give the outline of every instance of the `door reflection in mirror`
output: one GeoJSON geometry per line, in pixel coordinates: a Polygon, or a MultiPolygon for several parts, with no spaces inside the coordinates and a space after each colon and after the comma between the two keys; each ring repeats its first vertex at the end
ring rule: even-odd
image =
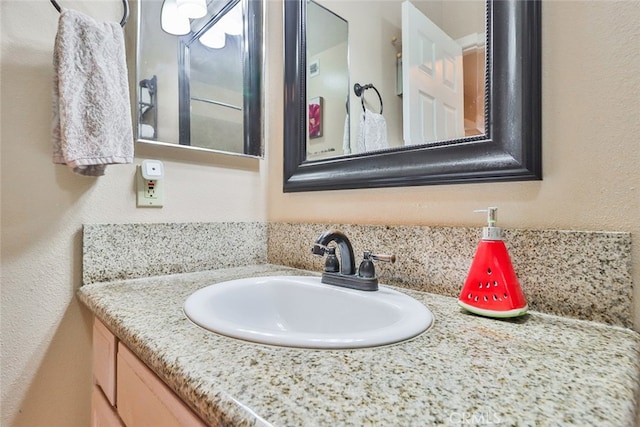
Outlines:
{"type": "Polygon", "coordinates": [[[444,31],[419,10],[409,2],[402,2],[402,8],[403,112],[403,139],[404,145],[428,144],[429,142],[461,138],[465,136],[463,119],[464,109],[462,54],[462,47],[444,31]]]}

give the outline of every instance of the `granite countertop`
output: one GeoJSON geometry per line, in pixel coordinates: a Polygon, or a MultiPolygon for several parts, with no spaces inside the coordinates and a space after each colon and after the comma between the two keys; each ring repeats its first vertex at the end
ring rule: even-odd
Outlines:
{"type": "Polygon", "coordinates": [[[429,331],[409,341],[385,347],[349,350],[309,350],[260,345],[218,335],[200,328],[187,319],[181,309],[185,299],[196,289],[218,282],[257,275],[292,275],[313,273],[280,266],[267,264],[253,266],[90,284],[79,288],[79,297],[121,340],[207,422],[228,425],[320,426],[351,425],[491,425],[634,426],[635,393],[640,389],[640,335],[628,329],[532,312],[517,320],[494,320],[468,314],[459,309],[454,298],[397,288],[427,305],[435,315],[435,324],[429,331]]]}

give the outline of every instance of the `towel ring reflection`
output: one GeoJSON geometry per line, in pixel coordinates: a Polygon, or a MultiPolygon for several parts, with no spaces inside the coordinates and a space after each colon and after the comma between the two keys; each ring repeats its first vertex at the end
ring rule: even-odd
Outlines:
{"type": "MultiPolygon", "coordinates": [[[[127,0],[122,0],[124,8],[124,12],[123,17],[120,23],[121,27],[124,27],[128,20],[130,12],[129,5],[127,0]]],[[[58,12],[61,12],[62,10],[60,6],[57,2],[56,0],[50,0],[51,4],[55,7],[58,12]]]]}
{"type": "Polygon", "coordinates": [[[383,103],[382,98],[379,92],[373,84],[367,84],[363,86],[358,83],[354,84],[354,92],[357,96],[361,98],[361,100],[363,111],[366,111],[365,104],[364,95],[364,91],[368,89],[373,89],[378,96],[380,104],[380,114],[384,113],[383,112],[383,103]]]}

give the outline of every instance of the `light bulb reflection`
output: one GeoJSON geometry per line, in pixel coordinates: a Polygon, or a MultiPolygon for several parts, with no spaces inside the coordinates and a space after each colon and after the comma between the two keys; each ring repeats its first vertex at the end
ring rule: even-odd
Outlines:
{"type": "Polygon", "coordinates": [[[161,27],[163,31],[173,35],[184,35],[190,33],[190,26],[189,19],[178,12],[176,0],[165,0],[162,6],[161,13],[161,27]]]}
{"type": "Polygon", "coordinates": [[[243,4],[239,3],[229,11],[220,19],[219,24],[222,28],[224,32],[230,35],[241,35],[243,31],[242,9],[242,5],[243,4]]]}
{"type": "Polygon", "coordinates": [[[182,15],[192,19],[200,18],[206,15],[207,11],[207,6],[205,0],[176,0],[177,8],[182,15]]]}
{"type": "Polygon", "coordinates": [[[226,35],[224,31],[218,25],[214,25],[199,38],[200,42],[204,45],[210,48],[217,49],[221,49],[225,47],[226,41],[226,35]]]}

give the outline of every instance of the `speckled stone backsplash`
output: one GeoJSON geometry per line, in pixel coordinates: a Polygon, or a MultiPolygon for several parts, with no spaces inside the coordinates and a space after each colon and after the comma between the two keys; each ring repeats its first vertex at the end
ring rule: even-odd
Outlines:
{"type": "MultiPolygon", "coordinates": [[[[513,265],[529,304],[530,309],[557,315],[597,321],[631,328],[632,322],[631,235],[627,233],[603,232],[505,230],[504,237],[513,265]]],[[[330,228],[336,228],[346,233],[355,248],[357,266],[365,249],[376,253],[392,253],[397,255],[397,262],[392,265],[378,262],[376,268],[382,283],[433,293],[457,297],[463,285],[481,236],[481,228],[315,224],[270,223],[268,231],[268,263],[321,271],[325,260],[310,255],[311,246],[320,234],[330,228]]]]}
{"type": "MultiPolygon", "coordinates": [[[[83,235],[83,283],[90,283],[269,263],[322,272],[324,260],[311,255],[311,246],[320,234],[330,228],[337,228],[346,233],[355,248],[357,266],[364,250],[397,254],[396,264],[377,263],[376,269],[382,283],[438,294],[457,297],[463,285],[481,236],[481,228],[271,223],[230,223],[126,224],[99,224],[85,225],[83,235]]],[[[630,233],[557,231],[505,230],[504,237],[518,278],[532,310],[564,316],[596,321],[632,328],[631,237],[630,233]]]]}
{"type": "Polygon", "coordinates": [[[229,267],[262,264],[266,262],[267,225],[263,223],[226,223],[115,224],[97,224],[83,225],[83,284],[142,277],[209,270],[229,267]]]}

